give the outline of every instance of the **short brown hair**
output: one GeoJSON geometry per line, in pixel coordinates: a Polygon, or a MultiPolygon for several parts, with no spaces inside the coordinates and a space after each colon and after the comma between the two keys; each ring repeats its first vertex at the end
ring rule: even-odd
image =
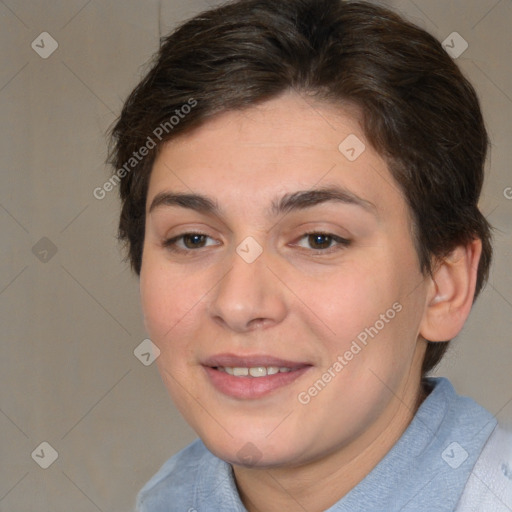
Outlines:
{"type": "MultiPolygon", "coordinates": [[[[490,227],[477,205],[483,183],[488,138],[476,93],[453,61],[433,36],[387,9],[362,1],[320,0],[238,0],[200,14],[182,25],[163,40],[151,69],[130,95],[112,132],[111,161],[115,168],[127,170],[119,185],[122,207],[118,237],[126,243],[133,271],[140,275],[143,249],[146,199],[152,165],[161,145],[169,139],[194,129],[218,113],[247,108],[292,90],[335,105],[347,102],[360,108],[366,137],[388,164],[391,172],[406,197],[414,223],[414,237],[422,273],[431,273],[434,261],[447,255],[458,245],[465,245],[477,238],[482,241],[483,249],[479,264],[475,299],[487,278],[492,254],[490,227]],[[151,138],[156,148],[128,169],[126,164],[151,138]],[[195,104],[183,115],[183,105],[195,104]]],[[[448,341],[428,344],[423,367],[423,375],[439,362],[447,347],[448,341]]]]}

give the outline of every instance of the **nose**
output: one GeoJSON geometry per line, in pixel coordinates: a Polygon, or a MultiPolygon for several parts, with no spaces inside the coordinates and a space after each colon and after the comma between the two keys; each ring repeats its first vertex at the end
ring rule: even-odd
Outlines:
{"type": "Polygon", "coordinates": [[[245,332],[260,328],[266,328],[281,322],[286,315],[287,306],[286,305],[283,287],[275,274],[275,270],[271,268],[272,263],[264,251],[255,261],[248,263],[235,250],[229,261],[229,269],[211,295],[211,301],[208,309],[212,318],[224,327],[236,332],[245,332]]]}

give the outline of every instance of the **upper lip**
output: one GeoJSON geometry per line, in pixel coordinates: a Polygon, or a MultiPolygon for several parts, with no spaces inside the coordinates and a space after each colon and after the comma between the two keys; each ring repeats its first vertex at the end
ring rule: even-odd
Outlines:
{"type": "Polygon", "coordinates": [[[254,367],[284,367],[292,369],[296,369],[308,366],[312,366],[309,363],[303,362],[292,361],[274,357],[269,355],[256,355],[240,356],[240,355],[225,353],[227,354],[220,354],[209,357],[202,362],[203,366],[212,367],[245,367],[249,368],[254,367]]]}

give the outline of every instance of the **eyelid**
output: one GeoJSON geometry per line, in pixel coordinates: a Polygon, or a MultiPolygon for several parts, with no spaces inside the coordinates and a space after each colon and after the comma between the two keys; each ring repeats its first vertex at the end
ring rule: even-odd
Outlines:
{"type": "MultiPolygon", "coordinates": [[[[350,245],[352,240],[340,236],[321,229],[314,229],[302,233],[300,237],[295,240],[299,241],[313,235],[323,236],[331,239],[336,244],[323,249],[314,249],[301,247],[296,242],[289,245],[299,247],[308,254],[321,256],[333,253],[342,250],[350,245]]],[[[177,245],[178,241],[183,240],[185,236],[193,235],[202,236],[215,241],[215,239],[206,233],[196,230],[194,231],[186,231],[166,239],[162,241],[162,247],[171,252],[180,254],[189,255],[201,252],[201,250],[219,244],[217,243],[195,248],[182,248],[177,245]]]]}
{"type": "MultiPolygon", "coordinates": [[[[318,230],[311,230],[302,234],[297,240],[301,240],[312,235],[319,235],[331,238],[336,244],[332,246],[325,249],[304,249],[309,253],[314,255],[329,254],[343,249],[349,246],[353,241],[330,232],[316,229],[318,230]]],[[[294,243],[293,245],[298,245],[294,243]]]]}
{"type": "Polygon", "coordinates": [[[162,246],[165,248],[174,252],[189,253],[197,251],[213,245],[219,245],[217,244],[211,244],[204,247],[200,247],[196,249],[191,249],[178,247],[176,244],[180,239],[182,240],[185,236],[190,235],[196,235],[203,236],[209,239],[213,240],[215,239],[206,233],[196,230],[194,231],[187,231],[171,237],[167,238],[162,241],[162,246]]]}

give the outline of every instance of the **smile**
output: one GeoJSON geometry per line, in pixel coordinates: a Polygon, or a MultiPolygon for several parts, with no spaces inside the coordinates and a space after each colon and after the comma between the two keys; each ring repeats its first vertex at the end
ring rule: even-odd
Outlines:
{"type": "Polygon", "coordinates": [[[264,377],[268,375],[274,375],[280,373],[286,373],[292,371],[292,369],[287,367],[267,366],[269,367],[261,366],[249,367],[251,368],[243,367],[217,367],[216,369],[224,372],[230,375],[237,377],[253,377],[255,378],[264,377]]]}
{"type": "Polygon", "coordinates": [[[287,388],[296,380],[314,367],[308,363],[301,363],[263,355],[243,356],[231,354],[220,354],[203,361],[202,366],[206,374],[207,380],[214,389],[221,394],[235,399],[252,400],[262,398],[272,393],[276,393],[287,388]]]}

